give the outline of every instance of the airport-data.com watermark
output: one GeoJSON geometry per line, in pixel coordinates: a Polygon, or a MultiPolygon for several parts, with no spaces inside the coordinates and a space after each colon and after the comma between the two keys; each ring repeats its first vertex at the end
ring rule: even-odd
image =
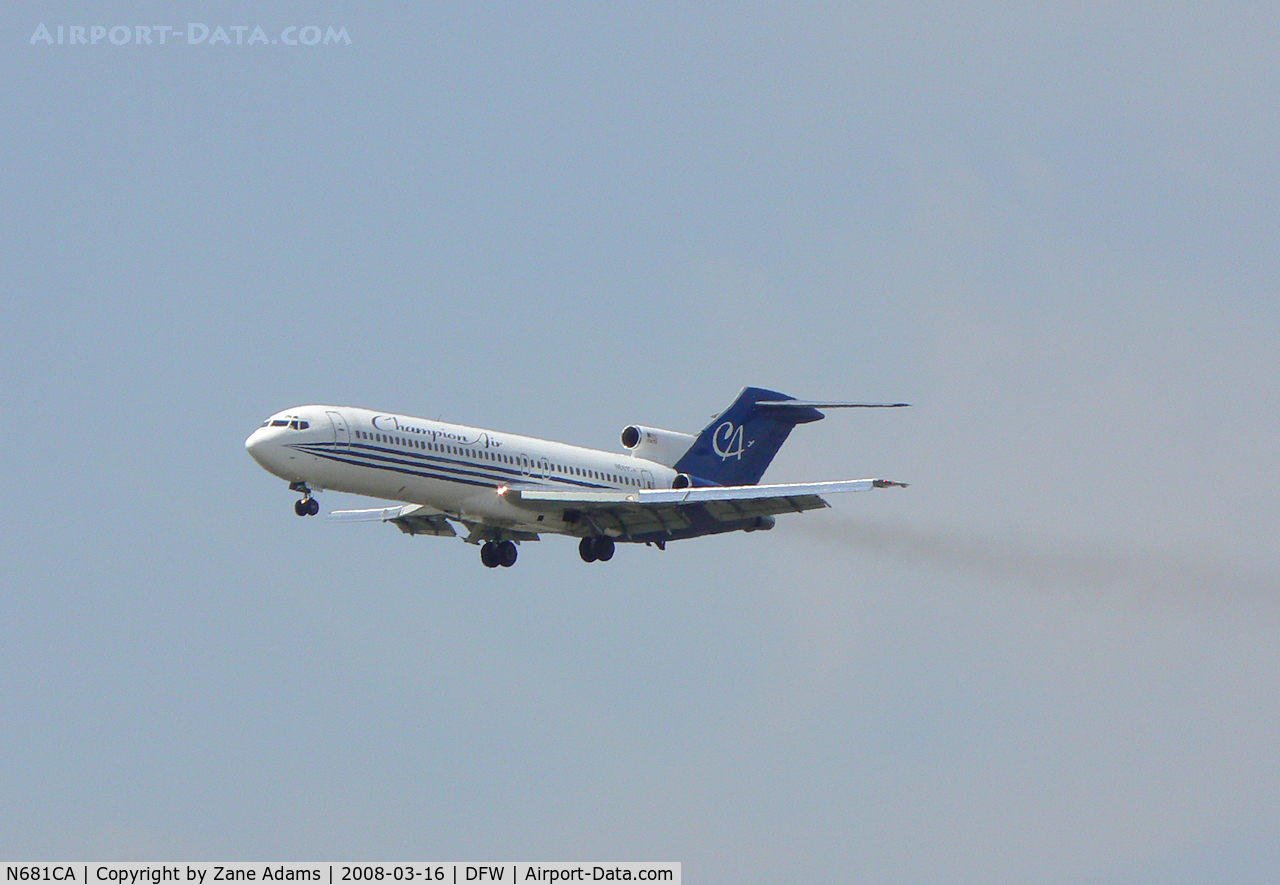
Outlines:
{"type": "Polygon", "coordinates": [[[41,21],[29,39],[30,45],[85,46],[111,45],[115,46],[176,45],[227,46],[317,46],[350,45],[352,40],[345,26],[338,27],[311,25],[293,25],[271,32],[259,25],[211,25],[199,22],[188,22],[185,26],[155,25],[47,25],[41,21]]]}

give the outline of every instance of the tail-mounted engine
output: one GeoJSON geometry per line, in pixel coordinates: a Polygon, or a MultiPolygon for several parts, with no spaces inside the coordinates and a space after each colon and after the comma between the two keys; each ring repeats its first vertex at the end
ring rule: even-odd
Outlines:
{"type": "Polygon", "coordinates": [[[629,425],[622,431],[621,440],[624,447],[634,456],[659,463],[671,467],[689,450],[696,440],[695,435],[635,425],[629,425]]]}

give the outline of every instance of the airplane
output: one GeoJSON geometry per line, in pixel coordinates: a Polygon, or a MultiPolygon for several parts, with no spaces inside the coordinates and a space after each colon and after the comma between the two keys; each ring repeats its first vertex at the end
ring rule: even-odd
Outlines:
{"type": "Polygon", "coordinates": [[[776,515],[828,507],[822,495],[906,486],[907,483],[872,478],[808,483],[758,484],[766,469],[795,426],[824,419],[823,409],[905,407],[907,403],[807,402],[764,388],[745,387],[733,403],[696,435],[631,424],[621,432],[624,455],[536,438],[362,408],[307,404],[272,415],[246,439],[245,448],[256,462],[302,496],[293,506],[298,516],[316,515],[320,510],[315,494],[327,489],[401,502],[381,508],[332,511],[330,520],[389,522],[407,534],[457,538],[456,524],[465,531],[464,541],[480,546],[481,563],[488,568],[511,567],[517,561],[519,543],[538,541],[543,533],[577,537],[583,562],[610,561],[617,543],[642,543],[664,550],[669,541],[727,532],[773,529],[776,515]]]}

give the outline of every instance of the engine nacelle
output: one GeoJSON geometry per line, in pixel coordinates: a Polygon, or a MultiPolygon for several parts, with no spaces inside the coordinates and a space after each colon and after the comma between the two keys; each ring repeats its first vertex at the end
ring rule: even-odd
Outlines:
{"type": "Polygon", "coordinates": [[[621,438],[622,444],[632,455],[649,460],[671,467],[689,450],[697,439],[695,435],[637,425],[629,425],[622,430],[621,438]]]}
{"type": "Polygon", "coordinates": [[[696,488],[706,488],[719,487],[720,484],[684,473],[679,473],[673,479],[671,488],[675,489],[696,488]]]}

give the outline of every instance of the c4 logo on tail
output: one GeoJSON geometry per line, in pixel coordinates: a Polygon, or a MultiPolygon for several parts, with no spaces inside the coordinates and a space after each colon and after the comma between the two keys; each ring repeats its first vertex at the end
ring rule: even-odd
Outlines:
{"type": "Polygon", "coordinates": [[[713,447],[717,455],[726,460],[732,456],[740,461],[744,450],[743,431],[743,426],[736,426],[731,422],[725,422],[718,427],[713,435],[713,447]]]}

